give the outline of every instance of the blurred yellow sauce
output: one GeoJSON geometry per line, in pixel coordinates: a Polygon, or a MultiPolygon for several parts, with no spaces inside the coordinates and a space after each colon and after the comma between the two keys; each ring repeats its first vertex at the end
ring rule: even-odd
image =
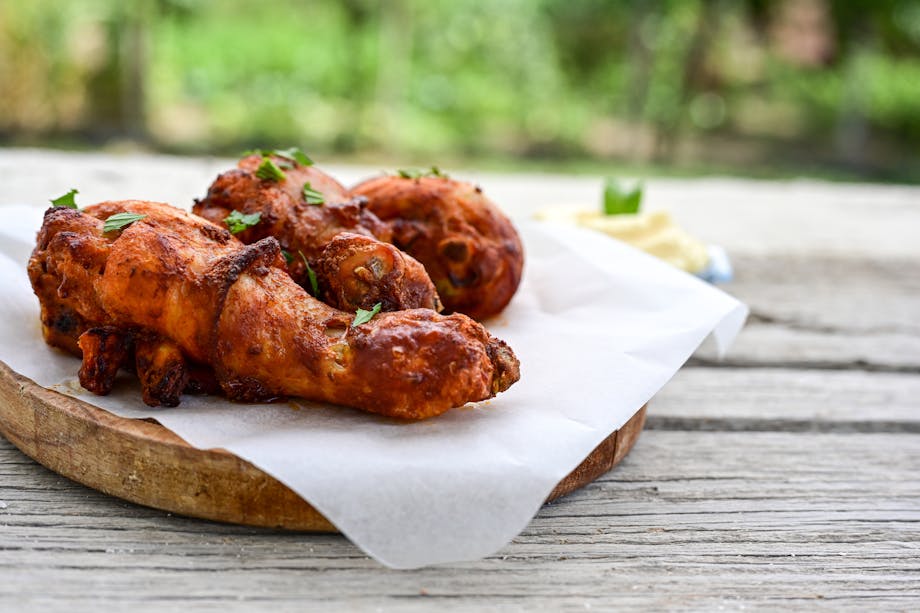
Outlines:
{"type": "Polygon", "coordinates": [[[548,209],[537,213],[536,218],[545,221],[568,223],[602,232],[612,237],[627,243],[690,273],[698,273],[707,267],[709,256],[706,245],[679,227],[667,211],[657,211],[634,214],[606,215],[596,211],[564,209],[548,209]]]}

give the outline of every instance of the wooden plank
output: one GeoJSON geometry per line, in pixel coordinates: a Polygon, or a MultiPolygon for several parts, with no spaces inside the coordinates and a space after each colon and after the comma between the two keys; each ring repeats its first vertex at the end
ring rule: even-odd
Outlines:
{"type": "Polygon", "coordinates": [[[788,328],[833,333],[853,333],[875,334],[898,333],[920,335],[920,260],[872,260],[862,254],[855,254],[850,258],[797,258],[778,255],[766,258],[735,257],[736,276],[735,281],[725,286],[728,291],[751,306],[755,322],[764,325],[780,325],[788,328]]]}
{"type": "Polygon", "coordinates": [[[851,432],[920,432],[920,375],[910,374],[815,370],[688,367],[680,370],[651,403],[647,428],[743,430],[851,432]]]}
{"type": "Polygon", "coordinates": [[[0,609],[37,604],[48,610],[97,607],[167,609],[180,602],[208,609],[247,610],[254,606],[284,610],[313,606],[355,609],[457,610],[501,607],[564,610],[607,609],[612,607],[775,608],[792,606],[914,609],[920,600],[920,436],[909,434],[855,434],[687,432],[649,431],[614,473],[544,509],[525,532],[499,554],[477,562],[403,572],[381,568],[339,536],[287,534],[169,517],[102,496],[32,465],[5,443],[0,443],[0,525],[0,609]]]}
{"type": "MultiPolygon", "coordinates": [[[[739,337],[725,363],[732,365],[761,366],[818,366],[831,369],[851,368],[900,372],[920,372],[920,268],[916,263],[903,260],[875,261],[852,259],[793,258],[785,257],[758,259],[741,257],[736,259],[737,279],[724,289],[749,305],[752,312],[748,325],[739,337]]],[[[715,360],[714,348],[708,347],[699,353],[709,364],[715,360]]]]}
{"type": "Polygon", "coordinates": [[[0,154],[0,180],[5,187],[0,198],[1,204],[33,204],[40,209],[49,206],[48,200],[75,188],[79,190],[77,201],[80,206],[108,200],[138,198],[166,202],[187,208],[191,207],[193,198],[204,196],[208,186],[218,173],[233,166],[234,160],[203,157],[183,157],[141,154],[76,153],[44,150],[14,149],[1,149],[0,154]],[[23,168],[43,168],[42,179],[37,181],[34,173],[23,172],[23,168]]]}
{"type": "Polygon", "coordinates": [[[780,325],[761,325],[755,321],[743,330],[725,358],[719,359],[712,344],[705,345],[697,352],[694,364],[712,366],[729,366],[751,368],[818,368],[828,370],[862,370],[878,372],[920,373],[920,337],[902,334],[864,334],[856,332],[818,332],[790,329],[780,325]]]}
{"type": "MultiPolygon", "coordinates": [[[[773,181],[715,178],[682,179],[653,177],[646,180],[646,197],[643,207],[648,210],[665,209],[672,211],[680,223],[704,241],[721,244],[734,256],[772,257],[783,253],[789,256],[917,260],[920,254],[915,228],[920,227],[920,188],[912,186],[833,183],[807,180],[773,181]]],[[[45,150],[0,149],[0,181],[4,185],[0,203],[30,203],[43,208],[48,200],[74,187],[80,188],[80,203],[139,197],[190,206],[193,198],[201,197],[216,174],[233,166],[236,160],[142,154],[77,153],[45,150]],[[21,169],[41,167],[42,181],[21,169]]],[[[506,211],[527,218],[540,208],[548,206],[598,207],[603,182],[601,176],[573,176],[545,174],[500,174],[448,168],[453,175],[478,182],[506,211]]],[[[317,161],[347,184],[380,173],[382,166],[365,167],[332,165],[317,161]]]]}

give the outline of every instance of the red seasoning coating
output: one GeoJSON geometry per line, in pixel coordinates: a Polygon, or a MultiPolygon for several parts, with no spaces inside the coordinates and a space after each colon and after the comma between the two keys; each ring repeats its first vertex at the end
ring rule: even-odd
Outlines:
{"type": "Polygon", "coordinates": [[[379,302],[384,312],[416,308],[426,308],[441,312],[442,307],[436,290],[421,263],[390,244],[383,243],[373,238],[342,232],[329,242],[318,261],[316,273],[318,277],[319,286],[325,288],[322,297],[326,303],[342,310],[353,312],[359,308],[370,309],[379,302]]]}
{"type": "Polygon", "coordinates": [[[351,406],[388,416],[417,419],[433,416],[464,403],[486,399],[507,388],[519,378],[518,362],[510,348],[465,315],[442,316],[426,308],[378,314],[367,323],[353,326],[355,314],[337,310],[311,297],[288,276],[278,241],[270,237],[245,246],[222,227],[164,204],[136,201],[102,203],[81,210],[49,208],[27,270],[40,303],[45,341],[82,357],[81,384],[98,394],[110,392],[114,371],[134,360],[148,404],[177,405],[182,391],[219,389],[230,399],[252,401],[293,396],[351,406]],[[123,211],[145,216],[120,230],[103,234],[103,220],[123,211]]]}
{"type": "Polygon", "coordinates": [[[409,308],[428,308],[442,310],[435,289],[423,267],[410,257],[391,246],[389,227],[367,210],[363,199],[352,199],[337,181],[313,166],[305,166],[279,156],[252,155],[242,159],[236,169],[221,174],[210,187],[205,198],[195,202],[193,212],[219,225],[234,211],[250,215],[259,214],[259,222],[238,233],[237,237],[248,245],[270,236],[276,238],[289,258],[289,273],[303,287],[310,287],[307,263],[316,272],[324,271],[319,288],[321,297],[333,306],[350,311],[360,307],[367,309],[380,301],[385,311],[409,308]],[[259,169],[268,159],[277,171],[260,176],[259,169]],[[358,288],[377,286],[364,297],[355,293],[358,288]],[[344,253],[351,267],[342,267],[344,253]],[[344,232],[349,238],[341,238],[344,232]]]}
{"type": "Polygon", "coordinates": [[[422,263],[430,276],[447,311],[459,312],[481,320],[498,314],[504,309],[518,288],[523,270],[523,248],[519,236],[508,218],[474,185],[441,176],[383,176],[360,183],[351,190],[351,195],[368,198],[368,208],[388,226],[393,244],[422,263]]]}

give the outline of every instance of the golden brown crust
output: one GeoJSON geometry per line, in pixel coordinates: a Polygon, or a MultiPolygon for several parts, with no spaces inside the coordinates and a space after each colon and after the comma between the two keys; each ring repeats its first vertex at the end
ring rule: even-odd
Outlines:
{"type": "MultiPolygon", "coordinates": [[[[210,366],[221,389],[233,400],[262,400],[289,395],[347,405],[395,417],[418,419],[438,414],[454,406],[489,398],[518,380],[518,364],[511,351],[476,323],[463,315],[441,316],[431,310],[419,309],[379,315],[368,323],[352,327],[353,315],[332,308],[308,296],[285,272],[279,244],[271,237],[246,246],[205,220],[162,204],[127,200],[92,206],[81,212],[58,208],[48,212],[28,269],[46,321],[55,322],[62,313],[73,313],[79,318],[61,342],[74,341],[90,329],[108,325],[134,339],[145,400],[152,404],[175,404],[193,369],[210,366]],[[123,210],[147,216],[120,231],[103,235],[102,219],[123,210]]],[[[99,355],[116,356],[103,342],[86,357],[97,366],[99,355]]],[[[103,381],[96,389],[106,392],[105,377],[91,377],[103,381]]],[[[59,341],[58,334],[45,334],[49,342],[59,341]]],[[[96,370],[108,374],[110,365],[96,370]]],[[[208,381],[196,374],[191,380],[208,381]]]]}
{"type": "Polygon", "coordinates": [[[391,245],[369,237],[342,232],[330,241],[319,258],[316,272],[323,299],[333,307],[353,313],[359,308],[369,310],[379,302],[384,312],[418,308],[426,308],[438,311],[442,308],[435,288],[424,268],[418,261],[391,245]]]}
{"type": "Polygon", "coordinates": [[[140,380],[144,402],[151,406],[161,406],[174,407],[179,405],[182,392],[186,389],[189,381],[189,372],[186,361],[179,347],[169,340],[155,335],[141,334],[135,340],[135,361],[137,373],[140,380]]]}
{"type": "Polygon", "coordinates": [[[78,374],[80,384],[86,389],[98,395],[106,395],[111,392],[117,374],[120,369],[128,360],[130,354],[132,342],[131,336],[118,328],[110,326],[92,328],[81,334],[78,340],[79,348],[82,352],[82,364],[78,374]]]}
{"type": "Polygon", "coordinates": [[[92,295],[83,290],[90,287],[104,268],[108,256],[109,242],[102,234],[102,222],[83,215],[69,208],[57,207],[46,211],[43,225],[38,235],[36,251],[46,255],[40,258],[32,257],[28,265],[28,273],[34,290],[40,299],[42,331],[47,344],[80,356],[78,341],[81,334],[92,326],[108,324],[107,315],[92,295]]]}
{"type": "Polygon", "coordinates": [[[327,243],[336,235],[344,231],[370,236],[387,235],[387,229],[375,216],[367,211],[361,200],[355,200],[332,178],[311,166],[285,170],[285,180],[279,181],[258,178],[255,173],[261,158],[253,156],[240,160],[239,167],[221,174],[211,185],[205,198],[195,202],[192,212],[221,226],[233,210],[262,216],[258,224],[237,234],[237,238],[249,244],[270,236],[278,240],[282,248],[295,255],[299,250],[311,261],[318,256],[327,243]],[[325,196],[326,201],[323,205],[308,204],[300,191],[307,181],[325,196]]]}
{"type": "Polygon", "coordinates": [[[389,228],[367,210],[363,199],[352,199],[337,181],[313,166],[305,167],[277,157],[270,157],[276,164],[285,166],[283,180],[261,179],[255,173],[264,159],[260,156],[249,156],[241,160],[237,169],[221,174],[210,187],[206,198],[196,202],[193,211],[220,225],[233,210],[261,216],[258,224],[239,233],[237,237],[248,245],[269,236],[276,238],[288,256],[288,272],[302,287],[311,288],[307,263],[321,278],[319,294],[333,306],[353,312],[357,308],[369,308],[380,301],[384,311],[411,308],[441,308],[436,291],[423,267],[408,256],[377,240],[390,241],[389,228]],[[373,282],[365,273],[374,260],[391,262],[393,273],[373,282]],[[302,189],[307,184],[326,198],[323,204],[310,204],[305,197],[302,189]],[[367,290],[363,296],[355,294],[361,287],[367,290]],[[338,238],[344,234],[351,236],[348,242],[338,238]]]}
{"type": "Polygon", "coordinates": [[[365,181],[352,188],[351,195],[367,197],[368,208],[390,227],[393,243],[422,263],[432,280],[446,309],[466,314],[476,319],[483,319],[501,313],[514,294],[520,282],[523,268],[523,246],[512,224],[475,185],[442,177],[407,178],[396,176],[384,176],[365,181]]]}

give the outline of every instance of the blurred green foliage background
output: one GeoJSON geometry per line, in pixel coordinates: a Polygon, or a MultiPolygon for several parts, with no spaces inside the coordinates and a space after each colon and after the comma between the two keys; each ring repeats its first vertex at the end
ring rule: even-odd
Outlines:
{"type": "Polygon", "coordinates": [[[397,165],[429,163],[545,167],[580,170],[616,167],[763,175],[814,173],[833,177],[920,181],[920,3],[916,0],[451,0],[33,0],[0,0],[0,144],[88,147],[130,144],[152,149],[188,153],[234,153],[249,146],[298,144],[323,157],[397,165]]]}

